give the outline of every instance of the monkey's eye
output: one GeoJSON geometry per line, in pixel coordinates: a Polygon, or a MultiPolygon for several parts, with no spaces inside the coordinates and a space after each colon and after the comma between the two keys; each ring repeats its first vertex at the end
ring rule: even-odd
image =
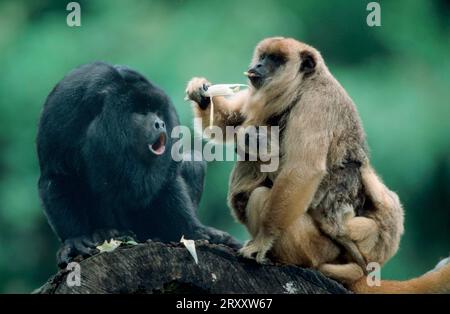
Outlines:
{"type": "Polygon", "coordinates": [[[283,56],[276,54],[271,54],[267,56],[268,59],[276,65],[278,66],[283,64],[287,61],[286,60],[283,56]]]}

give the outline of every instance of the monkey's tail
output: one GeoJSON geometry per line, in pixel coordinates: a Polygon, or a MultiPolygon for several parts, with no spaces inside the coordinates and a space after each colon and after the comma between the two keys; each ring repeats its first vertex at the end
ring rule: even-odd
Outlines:
{"type": "Polygon", "coordinates": [[[380,285],[369,286],[367,282],[367,277],[364,277],[349,286],[351,290],[357,293],[389,294],[429,294],[450,293],[450,258],[447,258],[444,264],[439,263],[437,267],[421,276],[416,278],[404,281],[381,280],[380,285]]]}

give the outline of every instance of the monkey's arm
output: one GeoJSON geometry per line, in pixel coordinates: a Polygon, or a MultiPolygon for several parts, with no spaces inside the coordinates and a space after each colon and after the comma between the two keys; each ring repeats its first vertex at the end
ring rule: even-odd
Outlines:
{"type": "Polygon", "coordinates": [[[243,248],[241,252],[244,256],[250,257],[257,252],[257,260],[261,262],[264,261],[266,252],[270,249],[275,239],[279,236],[280,232],[287,229],[290,224],[306,212],[314,196],[323,177],[326,173],[326,160],[329,144],[329,137],[328,132],[317,129],[318,123],[315,127],[307,125],[308,130],[301,127],[297,128],[290,127],[286,130],[285,143],[290,143],[282,149],[286,152],[283,169],[277,177],[271,190],[269,198],[261,218],[261,226],[260,231],[255,238],[247,247],[243,248]],[[299,132],[303,135],[300,137],[296,134],[299,132]]]}
{"type": "Polygon", "coordinates": [[[80,203],[82,198],[74,191],[80,191],[81,187],[74,185],[70,177],[56,176],[51,178],[45,177],[41,177],[39,181],[39,192],[43,201],[45,212],[50,224],[62,243],[57,255],[57,259],[58,265],[64,265],[70,262],[71,259],[77,255],[92,255],[96,253],[95,243],[89,221],[85,206],[80,203]]]}
{"type": "MultiPolygon", "coordinates": [[[[214,108],[213,117],[213,125],[221,128],[224,135],[225,133],[226,126],[237,126],[243,123],[245,118],[241,112],[242,108],[248,97],[248,90],[244,90],[228,98],[221,96],[217,96],[213,97],[214,108]]],[[[187,97],[194,102],[193,110],[196,118],[200,118],[202,125],[201,132],[210,125],[211,106],[209,97],[203,96],[210,84],[205,78],[193,78],[188,84],[186,90],[187,97]]]]}
{"type": "Polygon", "coordinates": [[[277,235],[280,230],[285,230],[290,223],[306,212],[327,170],[327,159],[331,138],[329,118],[325,108],[319,108],[320,104],[313,105],[318,112],[307,107],[313,102],[301,103],[296,112],[292,112],[285,133],[281,148],[283,155],[282,169],[275,179],[268,203],[268,212],[263,223],[263,228],[267,234],[277,235]]]}
{"type": "Polygon", "coordinates": [[[39,192],[43,202],[46,216],[47,216],[51,226],[62,242],[70,238],[74,238],[80,236],[89,234],[91,232],[89,222],[85,209],[80,202],[80,198],[75,194],[80,188],[75,186],[70,178],[61,176],[56,176],[51,178],[41,177],[39,181],[39,192]]]}

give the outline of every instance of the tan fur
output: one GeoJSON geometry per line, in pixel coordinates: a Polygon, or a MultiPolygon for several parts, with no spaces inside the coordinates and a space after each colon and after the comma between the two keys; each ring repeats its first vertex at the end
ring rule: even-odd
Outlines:
{"type": "Polygon", "coordinates": [[[446,265],[440,269],[429,272],[417,278],[404,281],[398,281],[382,280],[379,286],[370,286],[368,285],[365,277],[362,278],[350,284],[349,288],[354,291],[360,293],[374,293],[381,294],[386,293],[395,294],[433,294],[450,293],[450,265],[446,265]]]}
{"type": "MultiPolygon", "coordinates": [[[[378,177],[369,162],[365,147],[365,135],[355,106],[343,88],[330,73],[318,51],[310,46],[289,38],[269,38],[258,43],[251,64],[255,64],[262,53],[279,53],[287,58],[287,63],[258,90],[252,87],[232,98],[214,97],[215,110],[214,123],[225,131],[226,126],[267,125],[268,120],[288,111],[286,125],[280,145],[281,159],[279,169],[272,173],[260,172],[260,162],[248,161],[238,161],[230,177],[228,202],[236,218],[248,228],[252,238],[241,251],[244,256],[251,257],[255,254],[258,261],[263,262],[268,251],[278,261],[319,269],[327,275],[350,285],[363,279],[365,262],[376,262],[382,264],[396,253],[403,230],[403,209],[396,194],[388,189],[378,177]],[[307,76],[299,71],[304,53],[312,55],[316,63],[314,72],[307,76]],[[357,169],[345,166],[348,160],[361,164],[357,169]],[[342,191],[337,188],[343,184],[349,189],[342,191]],[[267,186],[269,180],[274,186],[267,186]]],[[[186,91],[188,97],[198,103],[203,84],[210,84],[205,78],[194,78],[188,84],[186,91]]],[[[194,114],[202,119],[204,128],[209,125],[210,107],[203,110],[194,103],[194,114]]],[[[361,285],[351,286],[357,291],[362,290],[361,285]]]]}

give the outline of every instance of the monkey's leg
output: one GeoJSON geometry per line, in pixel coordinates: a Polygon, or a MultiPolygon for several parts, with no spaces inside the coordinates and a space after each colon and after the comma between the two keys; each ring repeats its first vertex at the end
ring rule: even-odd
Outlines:
{"type": "Polygon", "coordinates": [[[372,212],[370,217],[356,217],[349,220],[346,224],[347,235],[354,241],[367,262],[374,262],[382,264],[392,256],[396,251],[398,247],[398,242],[396,238],[396,228],[397,228],[395,219],[389,220],[380,220],[379,215],[383,215],[380,210],[377,212],[372,212]]]}
{"type": "Polygon", "coordinates": [[[321,228],[322,231],[326,234],[333,240],[340,244],[350,256],[351,258],[363,271],[365,273],[367,263],[362,253],[361,253],[359,248],[353,240],[347,235],[343,234],[339,235],[334,232],[330,233],[326,231],[326,228],[321,228]]]}
{"type": "Polygon", "coordinates": [[[250,234],[254,237],[258,234],[261,225],[262,219],[263,214],[264,216],[264,210],[267,201],[270,195],[270,189],[266,187],[258,187],[251,193],[246,207],[246,212],[247,222],[246,226],[250,234]]]}
{"type": "MultiPolygon", "coordinates": [[[[251,241],[247,242],[245,246],[240,250],[240,254],[247,258],[254,258],[254,254],[259,252],[255,250],[255,238],[260,233],[263,221],[266,214],[267,207],[267,203],[270,196],[270,189],[266,187],[257,187],[251,194],[248,201],[246,208],[246,226],[253,238],[251,241]]],[[[264,256],[257,258],[258,262],[266,262],[265,253],[264,256]]],[[[256,238],[256,242],[261,239],[256,238]]],[[[261,245],[260,243],[256,243],[257,244],[261,245]]]]}
{"type": "Polygon", "coordinates": [[[362,278],[364,275],[363,269],[355,263],[341,264],[330,264],[326,263],[319,266],[317,269],[325,275],[338,281],[348,284],[353,283],[358,280],[362,278]]]}
{"type": "MultiPolygon", "coordinates": [[[[349,219],[346,223],[346,231],[348,236],[351,240],[355,241],[361,253],[365,256],[369,256],[371,251],[375,246],[379,238],[379,229],[377,223],[372,219],[364,217],[356,217],[349,219]]],[[[366,262],[371,262],[370,260],[366,262]]]]}
{"type": "Polygon", "coordinates": [[[260,172],[258,166],[251,162],[237,162],[232,171],[229,182],[227,201],[229,206],[232,209],[232,213],[237,220],[244,225],[247,225],[247,217],[246,208],[251,194],[257,187],[264,186],[264,182],[266,178],[265,174],[260,172]]]}
{"type": "Polygon", "coordinates": [[[333,240],[341,245],[350,256],[353,262],[355,262],[365,271],[367,263],[356,244],[350,237],[346,229],[346,222],[353,219],[355,213],[353,207],[350,205],[340,205],[336,208],[328,208],[328,213],[325,213],[321,210],[314,208],[310,210],[310,213],[322,231],[333,240]]]}

